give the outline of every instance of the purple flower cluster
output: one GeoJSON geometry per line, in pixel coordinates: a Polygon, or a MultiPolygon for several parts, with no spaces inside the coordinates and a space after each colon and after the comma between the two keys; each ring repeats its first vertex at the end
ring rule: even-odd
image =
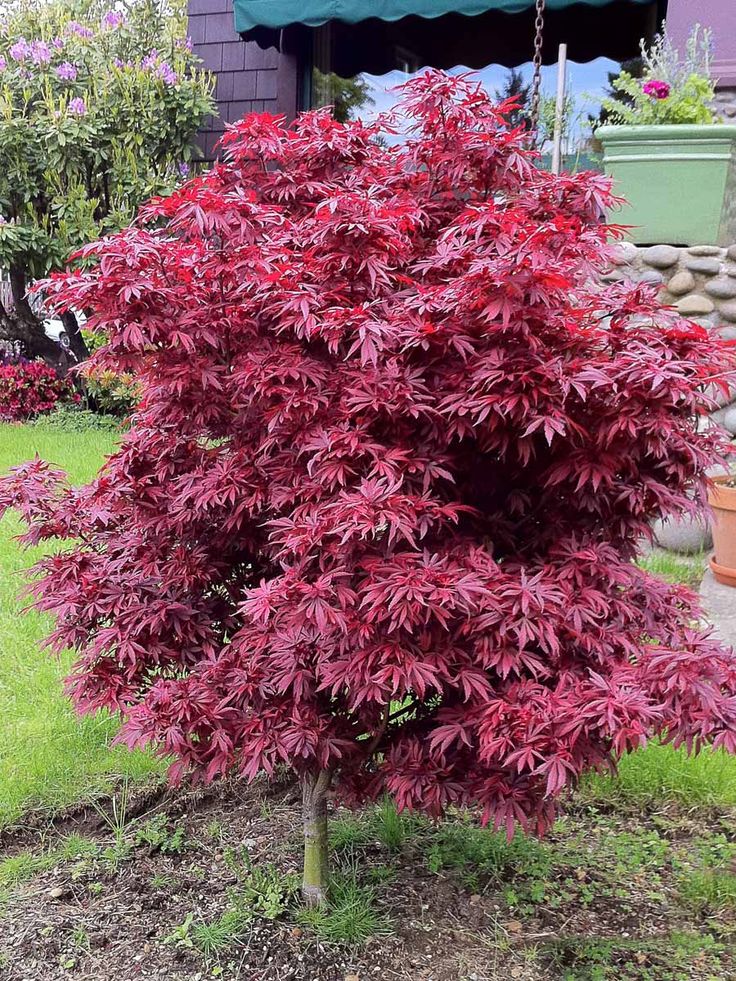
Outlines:
{"type": "Polygon", "coordinates": [[[69,34],[74,34],[83,38],[89,38],[93,37],[94,32],[89,28],[75,21],[70,21],[66,26],[66,32],[69,34]]]}
{"type": "Polygon", "coordinates": [[[115,29],[125,22],[125,15],[121,12],[111,10],[104,15],[101,22],[103,28],[112,30],[115,29]]]}
{"type": "Polygon", "coordinates": [[[51,61],[52,55],[51,49],[47,43],[43,41],[34,41],[31,45],[31,55],[32,61],[36,64],[47,64],[51,61]]]}
{"type": "Polygon", "coordinates": [[[168,86],[173,86],[177,84],[178,80],[178,75],[168,63],[164,61],[158,65],[154,73],[155,77],[159,78],[168,86]]]}
{"type": "Polygon", "coordinates": [[[0,54],[0,72],[4,71],[7,67],[7,63],[6,59],[2,56],[0,54]]]}
{"type": "Polygon", "coordinates": [[[141,62],[141,68],[144,70],[149,71],[153,69],[158,65],[160,56],[158,50],[154,48],[149,53],[141,62]]]}
{"type": "Polygon", "coordinates": [[[659,100],[667,98],[670,93],[670,86],[666,81],[650,79],[643,84],[642,91],[653,98],[659,100]]]}
{"type": "Polygon", "coordinates": [[[161,60],[161,55],[157,49],[152,49],[146,57],[142,60],[141,65],[142,70],[150,72],[155,77],[163,81],[165,85],[170,86],[176,85],[178,81],[178,76],[170,64],[166,61],[161,60]]]}
{"type": "Polygon", "coordinates": [[[76,81],[78,74],[78,70],[75,65],[67,61],[66,61],[57,67],[56,73],[59,79],[67,81],[76,81]]]}
{"type": "Polygon", "coordinates": [[[22,355],[14,353],[3,348],[0,348],[0,367],[15,365],[25,365],[30,363],[30,361],[22,355]]]}
{"type": "Polygon", "coordinates": [[[10,57],[17,62],[22,62],[31,56],[31,46],[25,38],[22,37],[9,48],[10,57]]]}
{"type": "Polygon", "coordinates": [[[29,43],[25,37],[20,37],[9,49],[9,53],[11,58],[18,63],[22,63],[29,59],[36,65],[48,64],[51,60],[52,56],[52,52],[50,46],[45,41],[37,40],[29,43]]]}
{"type": "Polygon", "coordinates": [[[87,112],[87,108],[83,98],[77,97],[69,101],[68,108],[69,113],[79,116],[84,116],[87,112]]]}

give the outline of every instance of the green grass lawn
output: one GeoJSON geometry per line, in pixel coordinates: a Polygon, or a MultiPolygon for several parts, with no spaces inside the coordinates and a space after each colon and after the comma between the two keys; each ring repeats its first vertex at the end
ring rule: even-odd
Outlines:
{"type": "MultiPolygon", "coordinates": [[[[14,515],[7,515],[0,524],[0,826],[16,820],[28,809],[39,807],[52,809],[100,794],[122,775],[137,779],[161,770],[161,764],[144,753],[129,753],[125,748],[108,746],[116,727],[114,720],[104,716],[77,718],[63,694],[62,683],[71,659],[57,659],[40,650],[40,641],[49,630],[50,619],[34,612],[22,614],[23,601],[18,596],[24,582],[22,573],[43,550],[21,550],[13,539],[21,527],[14,515]]],[[[0,474],[36,454],[64,468],[76,483],[91,478],[115,443],[112,431],[61,432],[50,423],[23,426],[0,424],[0,474]]]]}

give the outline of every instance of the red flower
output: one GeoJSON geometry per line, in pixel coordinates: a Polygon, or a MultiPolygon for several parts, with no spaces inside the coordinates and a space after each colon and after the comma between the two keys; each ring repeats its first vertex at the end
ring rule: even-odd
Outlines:
{"type": "Polygon", "coordinates": [[[641,86],[644,93],[658,100],[666,99],[669,95],[671,90],[669,83],[659,80],[649,79],[641,86]]]}

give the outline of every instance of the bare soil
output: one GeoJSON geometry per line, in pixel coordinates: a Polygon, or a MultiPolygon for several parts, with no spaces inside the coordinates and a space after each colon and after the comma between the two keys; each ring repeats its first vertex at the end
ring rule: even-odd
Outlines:
{"type": "Polygon", "coordinates": [[[33,818],[4,834],[0,858],[49,855],[74,833],[93,841],[90,855],[60,861],[8,886],[0,898],[0,978],[4,981],[136,981],[140,979],[182,981],[216,978],[268,981],[365,981],[376,978],[406,981],[599,981],[610,978],[644,981],[733,981],[736,977],[736,900],[683,898],[683,876],[699,873],[700,853],[729,855],[734,835],[734,814],[691,815],[666,810],[656,814],[613,815],[572,809],[545,846],[551,864],[539,864],[539,852],[521,858],[521,865],[494,874],[485,864],[456,863],[437,829],[424,824],[392,853],[379,841],[363,841],[350,855],[360,875],[373,871],[377,907],[392,931],[352,946],[322,941],[300,919],[297,899],[274,921],[257,917],[227,950],[208,958],[175,932],[186,922],[212,922],[226,909],[239,882],[226,855],[244,845],[254,867],[276,866],[283,874],[298,874],[300,862],[300,807],[294,787],[266,788],[227,783],[207,791],[141,793],[126,809],[131,828],[164,813],[173,827],[183,827],[183,844],[178,854],[139,841],[115,858],[112,826],[92,807],[49,820],[33,818]]]}

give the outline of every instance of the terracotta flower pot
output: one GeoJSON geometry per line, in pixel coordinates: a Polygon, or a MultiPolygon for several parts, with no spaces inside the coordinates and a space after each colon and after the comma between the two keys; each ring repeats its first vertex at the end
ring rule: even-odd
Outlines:
{"type": "Polygon", "coordinates": [[[736,484],[736,479],[732,474],[714,478],[708,496],[709,502],[713,510],[713,528],[714,554],[710,561],[710,566],[717,581],[736,588],[736,486],[728,486],[729,482],[736,484]]]}

